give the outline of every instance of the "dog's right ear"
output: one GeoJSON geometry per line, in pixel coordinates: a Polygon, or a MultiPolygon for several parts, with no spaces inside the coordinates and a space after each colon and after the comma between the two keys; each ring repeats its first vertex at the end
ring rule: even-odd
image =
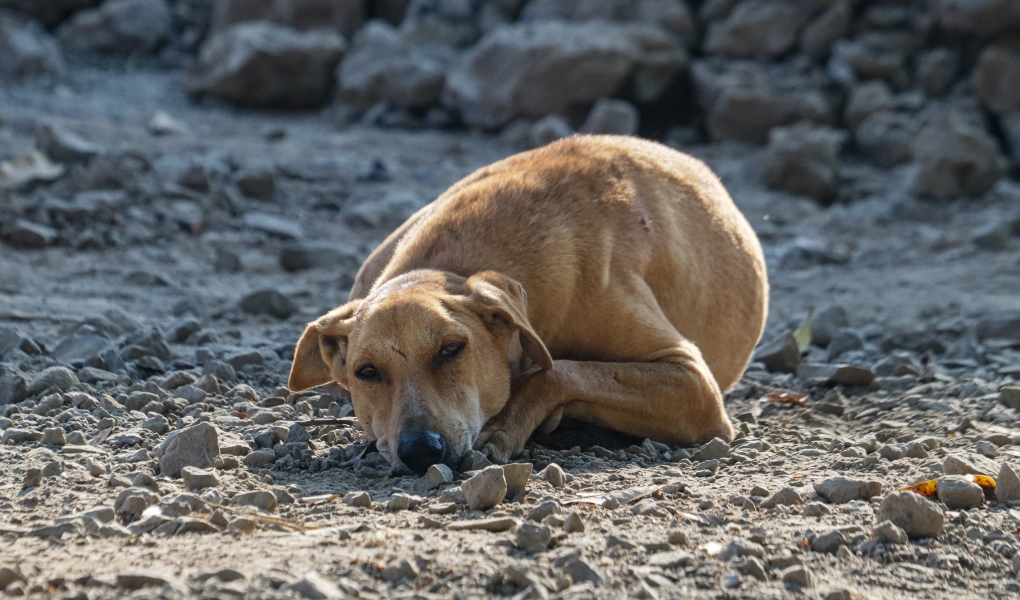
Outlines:
{"type": "Polygon", "coordinates": [[[293,393],[322,385],[335,379],[342,387],[347,388],[346,370],[344,368],[349,336],[354,327],[355,321],[354,314],[361,301],[355,300],[333,310],[307,326],[296,347],[288,382],[288,387],[293,393]],[[337,366],[335,375],[332,369],[337,366]]]}

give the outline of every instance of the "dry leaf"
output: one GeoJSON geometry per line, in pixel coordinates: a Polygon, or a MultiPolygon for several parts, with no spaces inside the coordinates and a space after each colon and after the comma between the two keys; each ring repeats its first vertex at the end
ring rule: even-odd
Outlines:
{"type": "Polygon", "coordinates": [[[797,343],[799,352],[804,353],[810,344],[812,337],[812,332],[810,324],[815,310],[814,305],[809,305],[808,309],[808,313],[803,322],[793,333],[793,337],[797,343]]]}
{"type": "MultiPolygon", "coordinates": [[[[934,497],[937,493],[937,485],[938,479],[932,479],[901,488],[900,491],[906,491],[913,492],[926,497],[934,497]]],[[[996,482],[993,478],[982,475],[969,474],[964,477],[980,486],[986,490],[994,490],[996,486],[996,482]]]]}
{"type": "Polygon", "coordinates": [[[784,392],[770,392],[765,398],[769,401],[784,404],[793,404],[799,406],[806,406],[806,402],[805,400],[808,396],[804,394],[795,394],[784,392]]]}

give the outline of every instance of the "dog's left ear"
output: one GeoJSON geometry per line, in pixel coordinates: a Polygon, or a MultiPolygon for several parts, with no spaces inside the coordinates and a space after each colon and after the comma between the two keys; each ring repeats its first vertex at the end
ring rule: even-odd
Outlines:
{"type": "MultiPolygon", "coordinates": [[[[306,328],[296,347],[288,382],[288,388],[292,391],[296,392],[319,386],[334,380],[332,367],[338,358],[343,366],[346,355],[349,336],[354,327],[355,321],[354,314],[361,301],[355,300],[335,309],[310,324],[306,328]]],[[[347,389],[346,372],[339,372],[338,382],[347,389]]]]}
{"type": "Polygon", "coordinates": [[[493,271],[484,271],[469,277],[466,282],[470,299],[469,305],[474,312],[478,313],[488,325],[506,323],[519,331],[522,349],[525,355],[545,371],[553,368],[553,360],[545,345],[532,327],[527,315],[527,302],[526,293],[522,285],[514,279],[493,271]]]}

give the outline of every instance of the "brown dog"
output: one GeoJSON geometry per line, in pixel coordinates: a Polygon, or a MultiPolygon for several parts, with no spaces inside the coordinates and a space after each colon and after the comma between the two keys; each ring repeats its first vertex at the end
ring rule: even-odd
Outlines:
{"type": "Polygon", "coordinates": [[[762,333],[767,311],[768,282],[758,238],[713,173],[702,162],[653,142],[619,136],[575,136],[485,167],[457,183],[395,231],[370,256],[358,274],[347,303],[308,325],[297,346],[288,385],[295,392],[334,381],[350,391],[357,418],[390,462],[419,472],[440,461],[453,466],[474,447],[503,462],[519,451],[536,427],[550,432],[565,415],[670,444],[688,445],[734,434],[720,394],[740,378],[762,333]]]}

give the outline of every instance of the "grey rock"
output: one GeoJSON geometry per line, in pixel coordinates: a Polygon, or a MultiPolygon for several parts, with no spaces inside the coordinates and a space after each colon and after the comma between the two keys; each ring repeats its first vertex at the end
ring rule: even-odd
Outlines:
{"type": "Polygon", "coordinates": [[[44,429],[41,443],[54,445],[57,446],[64,446],[66,442],[65,434],[63,429],[58,427],[50,427],[44,429]]]}
{"type": "Polygon", "coordinates": [[[696,463],[704,461],[715,460],[729,457],[731,453],[731,449],[729,444],[720,438],[714,438],[707,443],[703,445],[692,455],[690,460],[696,463]]]}
{"type": "Polygon", "coordinates": [[[761,507],[766,509],[781,505],[791,506],[803,504],[804,500],[800,493],[790,487],[785,487],[776,492],[761,502],[761,507]]]}
{"type": "Polygon", "coordinates": [[[836,528],[828,532],[816,536],[811,542],[811,549],[816,552],[834,554],[841,546],[845,546],[847,542],[846,538],[842,532],[836,528]]]}
{"type": "Polygon", "coordinates": [[[931,537],[936,537],[943,532],[945,518],[940,508],[934,503],[915,493],[902,491],[890,493],[882,500],[876,520],[880,522],[889,521],[904,530],[910,539],[917,539],[931,537]]]}
{"type": "Polygon", "coordinates": [[[1010,227],[1005,223],[998,221],[993,221],[975,229],[971,236],[971,241],[980,249],[995,252],[1006,250],[1011,232],[1010,227]]]}
{"type": "Polygon", "coordinates": [[[59,338],[51,351],[51,356],[65,363],[74,363],[78,361],[87,361],[94,358],[98,358],[107,351],[114,348],[110,342],[102,337],[92,334],[76,333],[59,338]]]}
{"type": "Polygon", "coordinates": [[[192,94],[213,96],[238,105],[263,107],[296,108],[314,107],[325,103],[334,84],[334,71],[346,49],[346,42],[339,34],[326,30],[303,32],[284,26],[261,21],[234,25],[210,37],[201,49],[195,70],[189,83],[189,90],[192,94]]]}
{"type": "Polygon", "coordinates": [[[881,494],[882,485],[880,481],[859,479],[838,476],[829,478],[815,484],[814,489],[817,494],[833,504],[843,504],[855,500],[869,501],[874,497],[881,494]]]}
{"type": "Polygon", "coordinates": [[[119,492],[115,500],[114,505],[116,513],[125,524],[136,521],[147,508],[159,503],[159,495],[148,489],[143,487],[127,487],[119,492]]]}
{"type": "Polygon", "coordinates": [[[704,48],[707,53],[723,55],[732,58],[755,58],[762,59],[779,56],[791,49],[797,42],[801,26],[809,19],[810,13],[802,5],[786,0],[745,0],[735,6],[726,19],[711,23],[706,33],[704,48]]]}
{"type": "Polygon", "coordinates": [[[566,563],[562,568],[563,572],[571,581],[575,586],[584,582],[590,582],[598,586],[602,581],[602,576],[585,560],[579,558],[566,563]]]}
{"type": "Polygon", "coordinates": [[[1000,504],[1007,504],[1007,503],[1020,500],[1020,478],[1012,468],[1005,462],[1001,465],[996,482],[996,486],[995,490],[996,498],[1000,504]]]}
{"type": "Polygon", "coordinates": [[[446,465],[441,463],[430,466],[426,473],[416,484],[416,488],[421,492],[425,492],[437,489],[442,485],[452,483],[453,479],[453,471],[446,465]]]}
{"type": "Polygon", "coordinates": [[[176,587],[180,589],[180,585],[172,575],[156,570],[137,570],[122,572],[115,575],[115,582],[117,587],[128,590],[138,590],[147,587],[161,587],[168,584],[172,587],[176,587]]]}
{"type": "Polygon", "coordinates": [[[181,473],[182,480],[186,488],[193,491],[202,489],[219,487],[220,483],[219,477],[214,470],[201,469],[191,466],[182,468],[181,473]]]}
{"type": "Polygon", "coordinates": [[[921,125],[920,120],[911,115],[897,112],[877,111],[866,117],[857,128],[854,134],[854,142],[858,149],[868,160],[882,167],[890,167],[909,160],[914,156],[913,143],[918,134],[921,125]]]}
{"type": "Polygon", "coordinates": [[[856,332],[849,329],[842,329],[833,337],[828,347],[827,360],[834,363],[843,353],[861,350],[864,348],[864,339],[856,332]]]}
{"type": "Polygon", "coordinates": [[[746,574],[751,576],[760,581],[768,581],[768,575],[765,569],[765,566],[761,559],[752,556],[745,561],[741,567],[741,571],[746,574]]]}
{"type": "Polygon", "coordinates": [[[507,493],[507,484],[502,467],[493,465],[484,469],[465,481],[461,485],[465,497],[469,506],[474,510],[486,510],[495,506],[503,500],[507,493]]]}
{"type": "Polygon", "coordinates": [[[365,508],[369,508],[372,503],[370,495],[366,492],[362,491],[353,491],[346,494],[343,499],[344,503],[350,506],[365,508]]]}
{"type": "Polygon", "coordinates": [[[622,26],[604,22],[570,23],[550,21],[535,23],[519,23],[498,28],[488,33],[454,65],[448,74],[443,96],[443,104],[460,111],[466,124],[486,128],[500,127],[516,117],[540,117],[550,114],[565,114],[570,106],[594,102],[600,98],[613,95],[625,80],[632,78],[635,83],[634,100],[646,103],[658,97],[672,78],[686,63],[686,54],[679,42],[658,28],[636,25],[622,26]]]}
{"type": "Polygon", "coordinates": [[[272,197],[275,191],[275,176],[272,169],[267,167],[251,167],[240,171],[235,177],[235,181],[240,191],[246,196],[250,198],[261,199],[268,199],[272,197]]]}
{"type": "Polygon", "coordinates": [[[17,219],[13,225],[4,227],[0,235],[5,243],[15,248],[38,249],[51,245],[58,239],[57,231],[47,226],[39,224],[23,219],[17,219]]]}
{"type": "Polygon", "coordinates": [[[987,38],[1003,32],[1013,30],[1020,25],[1020,6],[1009,0],[987,0],[975,2],[952,0],[936,0],[930,4],[932,15],[943,29],[950,32],[959,33],[987,38]]]}
{"type": "Polygon", "coordinates": [[[28,579],[23,575],[20,569],[16,566],[0,566],[0,588],[6,589],[7,587],[16,582],[28,583],[28,579]]]}
{"type": "Polygon", "coordinates": [[[580,133],[595,134],[636,135],[639,129],[640,115],[638,108],[633,104],[625,100],[609,98],[600,98],[595,103],[579,130],[580,133]]]}
{"type": "Polygon", "coordinates": [[[908,537],[905,531],[890,521],[882,521],[873,527],[872,532],[872,536],[877,542],[888,544],[904,544],[908,542],[908,537]]]}
{"type": "Polygon", "coordinates": [[[126,55],[152,52],[165,42],[171,32],[172,16],[170,7],[166,0],[107,0],[97,8],[78,12],[57,31],[57,38],[67,53],[88,53],[126,55]]]}
{"type": "Polygon", "coordinates": [[[211,19],[211,31],[219,32],[235,24],[249,21],[264,20],[292,27],[301,30],[324,28],[335,30],[346,37],[353,34],[364,21],[364,3],[359,0],[216,0],[211,19]]]}
{"type": "Polygon", "coordinates": [[[946,93],[955,80],[959,66],[958,55],[948,48],[935,48],[922,53],[917,60],[916,77],[917,81],[928,96],[937,97],[946,93]]]}
{"type": "Polygon", "coordinates": [[[883,80],[871,80],[852,87],[843,116],[843,122],[851,132],[856,132],[858,128],[867,118],[873,114],[892,111],[895,107],[893,92],[883,80]]]}
{"type": "Polygon", "coordinates": [[[549,527],[531,522],[526,521],[515,526],[511,531],[513,538],[514,545],[520,550],[529,554],[543,551],[547,549],[551,541],[551,531],[549,527]]]}
{"type": "Polygon", "coordinates": [[[512,499],[525,491],[528,481],[533,469],[532,463],[512,463],[501,466],[507,486],[506,499],[512,499]]]}
{"type": "Polygon", "coordinates": [[[532,125],[528,131],[527,143],[528,147],[534,148],[546,145],[561,139],[571,136],[574,132],[569,123],[562,117],[558,115],[548,115],[538,120],[532,125]]]}
{"type": "Polygon", "coordinates": [[[240,300],[238,305],[245,312],[253,314],[267,314],[280,319],[287,319],[295,312],[296,308],[289,298],[275,290],[270,289],[266,290],[260,290],[247,295],[240,300]]]}
{"type": "Polygon", "coordinates": [[[24,490],[36,487],[42,484],[43,474],[42,468],[30,468],[26,470],[21,489],[24,490]]]}
{"type": "Polygon", "coordinates": [[[561,467],[555,463],[551,463],[538,474],[539,478],[548,482],[555,488],[562,489],[566,484],[566,476],[561,467]]]}
{"type": "Polygon", "coordinates": [[[248,454],[243,457],[241,462],[246,466],[256,468],[268,468],[274,464],[277,458],[275,453],[270,449],[263,449],[248,453],[248,454]]]}
{"type": "Polygon", "coordinates": [[[169,422],[162,414],[152,414],[141,425],[143,429],[146,429],[160,435],[167,433],[169,430],[169,422]]]}
{"type": "Polygon", "coordinates": [[[775,127],[769,134],[769,142],[762,159],[762,172],[765,182],[770,186],[795,194],[807,196],[824,203],[832,202],[837,191],[840,152],[846,140],[846,133],[835,129],[802,123],[786,127],[775,127]]]}
{"type": "Polygon", "coordinates": [[[157,451],[157,457],[162,475],[173,478],[180,477],[182,468],[189,466],[200,468],[210,467],[219,453],[218,434],[216,428],[208,423],[199,423],[183,429],[171,432],[159,447],[157,451]]]}
{"type": "Polygon", "coordinates": [[[454,55],[452,48],[436,45],[422,46],[408,43],[395,28],[381,21],[371,21],[354,36],[351,49],[344,58],[338,72],[339,85],[338,94],[342,101],[362,109],[367,109],[384,100],[404,109],[419,109],[438,104],[444,87],[448,67],[454,55]]]}
{"type": "Polygon", "coordinates": [[[805,26],[800,36],[800,47],[803,52],[815,58],[820,59],[828,58],[833,44],[837,40],[844,37],[849,27],[852,16],[849,2],[844,0],[834,2],[826,10],[805,26]]]}
{"type": "Polygon", "coordinates": [[[46,369],[42,371],[34,377],[28,385],[28,392],[29,396],[34,396],[50,389],[54,389],[59,392],[66,392],[73,386],[77,385],[79,382],[75,374],[69,369],[65,367],[55,366],[46,369]]]}
{"type": "Polygon", "coordinates": [[[39,432],[20,428],[9,427],[5,429],[3,434],[0,438],[0,443],[5,444],[15,444],[28,441],[37,442],[42,439],[43,434],[39,432]]]}
{"type": "Polygon", "coordinates": [[[794,373],[801,361],[800,351],[792,332],[788,332],[760,346],[755,352],[753,360],[763,363],[769,371],[775,372],[794,373]]]}
{"type": "Polygon", "coordinates": [[[358,257],[353,252],[328,243],[300,241],[284,243],[281,248],[280,265],[286,271],[296,271],[310,268],[339,269],[356,269],[359,262],[358,257]]]}
{"type": "Polygon", "coordinates": [[[978,474],[990,477],[994,477],[999,470],[999,465],[994,461],[975,453],[958,453],[948,455],[943,462],[943,472],[947,475],[959,475],[978,474]]]}
{"type": "Polygon", "coordinates": [[[15,373],[8,373],[0,378],[0,406],[4,406],[10,404],[19,403],[28,397],[28,385],[24,377],[15,373]]]}
{"type": "Polygon", "coordinates": [[[276,495],[269,491],[262,490],[260,491],[245,492],[233,496],[232,501],[236,506],[253,507],[269,513],[275,512],[278,502],[276,495]]]}
{"type": "Polygon", "coordinates": [[[984,503],[984,493],[980,486],[961,475],[946,475],[938,479],[937,490],[939,500],[951,509],[973,509],[984,503]]]}
{"type": "Polygon", "coordinates": [[[0,76],[17,79],[42,75],[57,75],[63,71],[64,61],[56,42],[48,32],[37,22],[20,14],[0,8],[0,76]]]}
{"type": "Polygon", "coordinates": [[[285,218],[255,211],[244,214],[244,222],[247,227],[261,231],[276,237],[288,240],[301,239],[304,235],[302,227],[296,222],[285,218]]]}
{"type": "Polygon", "coordinates": [[[814,578],[812,573],[808,567],[801,565],[794,565],[785,569],[780,573],[780,577],[784,584],[791,584],[803,588],[810,588],[814,586],[814,578]]]}
{"type": "MultiPolygon", "coordinates": [[[[999,389],[999,402],[1015,410],[1020,410],[1020,386],[1007,386],[999,389]]],[[[0,400],[0,404],[4,404],[1,398],[0,400]]]]}
{"type": "Polygon", "coordinates": [[[969,196],[980,196],[989,190],[1006,173],[1007,161],[1000,151],[996,142],[988,133],[953,113],[944,112],[935,117],[921,131],[915,143],[915,155],[919,168],[912,184],[912,189],[918,196],[946,200],[969,196]]]}
{"type": "Polygon", "coordinates": [[[812,344],[823,348],[827,348],[833,336],[842,329],[847,328],[849,324],[847,315],[845,309],[839,306],[830,306],[821,310],[814,315],[810,323],[812,338],[812,344]]]}

